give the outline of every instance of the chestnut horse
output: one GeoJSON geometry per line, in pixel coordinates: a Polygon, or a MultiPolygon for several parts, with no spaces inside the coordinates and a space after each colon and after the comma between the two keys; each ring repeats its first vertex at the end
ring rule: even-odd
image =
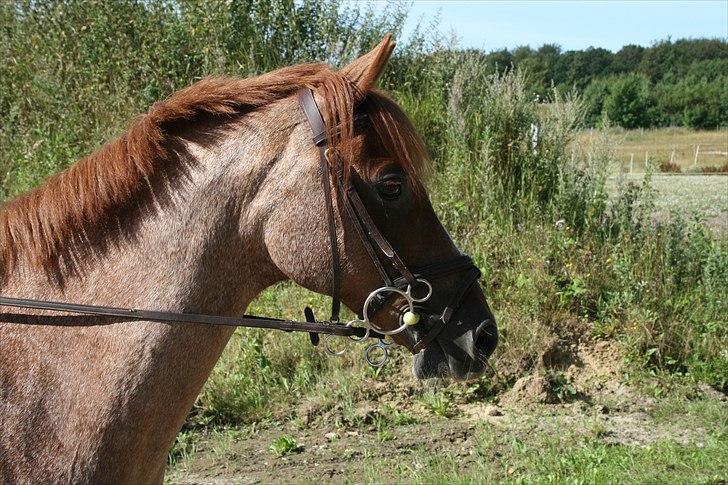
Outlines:
{"type": "MultiPolygon", "coordinates": [[[[324,197],[332,197],[337,225],[336,237],[341,263],[341,298],[349,308],[360,311],[366,296],[382,284],[336,195],[322,192],[318,152],[311,140],[311,130],[294,94],[303,87],[310,88],[330,130],[330,142],[340,151],[344,174],[357,177],[357,187],[376,224],[409,265],[420,265],[449,260],[460,254],[432,210],[422,180],[425,146],[403,113],[391,99],[373,87],[394,47],[388,35],[375,49],[338,71],[319,64],[298,65],[246,80],[219,78],[203,80],[172,95],[135,121],[128,132],[46,182],[43,186],[6,204],[0,213],[0,294],[27,298],[180,312],[237,315],[264,289],[287,278],[318,293],[331,294],[331,262],[324,197]],[[354,106],[368,114],[363,127],[354,127],[354,106]]],[[[167,452],[232,332],[232,327],[168,324],[117,319],[112,325],[98,325],[98,317],[4,308],[0,312],[0,483],[160,483],[163,479],[167,452]]],[[[421,379],[436,376],[469,379],[481,374],[497,339],[496,324],[477,284],[467,292],[451,322],[434,343],[414,357],[414,374],[421,379]]],[[[454,278],[437,279],[430,305],[443,306],[457,284],[454,278]]],[[[392,329],[395,301],[375,316],[378,327],[392,329]]],[[[408,338],[409,331],[394,337],[401,342],[408,338]]]]}

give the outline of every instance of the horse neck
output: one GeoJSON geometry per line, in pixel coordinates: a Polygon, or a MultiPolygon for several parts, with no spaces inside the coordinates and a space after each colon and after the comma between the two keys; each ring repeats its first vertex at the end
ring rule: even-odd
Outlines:
{"type": "MultiPolygon", "coordinates": [[[[170,311],[238,315],[261,290],[283,277],[268,257],[261,234],[263,222],[255,212],[255,181],[265,177],[266,168],[253,150],[247,150],[244,132],[229,136],[213,149],[190,145],[189,153],[196,158],[194,168],[170,197],[173,202],[145,215],[131,239],[119,241],[81,270],[79,275],[66,278],[61,288],[34,272],[21,269],[3,288],[3,293],[24,297],[50,299],[80,303],[170,311]],[[224,173],[233,158],[245,172],[233,179],[224,173]]],[[[103,436],[88,437],[89,455],[112,453],[121,467],[127,455],[130,468],[144,469],[140,461],[151,460],[151,466],[163,465],[170,444],[232,333],[231,328],[196,325],[171,325],[146,322],[131,322],[108,326],[71,327],[33,327],[50,348],[62,349],[62,354],[27,358],[52,359],[55,373],[65,377],[56,397],[59,406],[78,405],[66,423],[69,442],[77,442],[78,428],[94,429],[103,436]],[[97,419],[91,423],[75,422],[84,419],[97,419]]]]}

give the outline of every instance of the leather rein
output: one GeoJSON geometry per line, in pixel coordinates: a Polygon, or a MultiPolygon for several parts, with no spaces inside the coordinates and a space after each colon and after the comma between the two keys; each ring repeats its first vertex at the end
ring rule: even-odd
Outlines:
{"type": "MultiPolygon", "coordinates": [[[[434,279],[464,272],[463,281],[441,314],[428,316],[429,329],[413,346],[406,346],[415,354],[427,347],[445,328],[466,294],[480,277],[480,272],[469,256],[461,255],[451,260],[414,269],[410,269],[378,229],[351,181],[345,181],[341,159],[335,149],[327,148],[326,127],[311,90],[306,88],[298,91],[298,99],[313,133],[313,141],[319,150],[322,182],[327,218],[331,258],[332,301],[331,316],[328,322],[317,321],[310,307],[304,308],[306,322],[249,315],[238,317],[157,311],[70,303],[0,296],[0,306],[121,318],[125,319],[171,323],[199,324],[271,329],[289,332],[308,332],[313,345],[319,345],[319,335],[349,337],[345,340],[361,341],[371,338],[379,339],[380,343],[369,346],[365,354],[368,362],[375,367],[382,366],[388,357],[384,337],[401,332],[412,323],[407,323],[407,311],[419,320],[415,313],[415,305],[426,301],[432,295],[432,286],[426,278],[434,279]],[[333,200],[338,195],[362,243],[385,285],[370,293],[359,317],[345,324],[340,324],[341,294],[341,274],[333,200]],[[400,326],[394,330],[385,330],[374,327],[370,318],[396,294],[402,296],[407,303],[400,315],[400,326]],[[377,349],[384,350],[384,360],[375,363],[370,356],[371,351],[377,349]],[[418,297],[413,293],[416,288],[426,288],[426,295],[418,297]],[[386,266],[401,276],[392,278],[386,266]],[[331,181],[333,177],[336,185],[332,190],[331,181]]],[[[330,354],[341,354],[332,350],[327,339],[326,347],[330,354]]],[[[21,321],[25,324],[35,324],[28,321],[21,321]]],[[[114,321],[102,324],[120,323],[114,321]]]]}

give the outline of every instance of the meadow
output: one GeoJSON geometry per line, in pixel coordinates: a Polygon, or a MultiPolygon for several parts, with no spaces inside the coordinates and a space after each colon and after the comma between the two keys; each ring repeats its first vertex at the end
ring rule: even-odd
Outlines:
{"type": "MultiPolygon", "coordinates": [[[[305,336],[247,330],[237,330],[195,404],[169,456],[169,479],[172,483],[289,481],[473,483],[486,479],[523,483],[684,481],[702,483],[727,479],[724,457],[728,448],[728,234],[710,221],[725,215],[724,176],[683,189],[659,176],[615,177],[627,154],[643,148],[662,158],[675,145],[684,168],[690,164],[688,147],[698,143],[724,152],[725,132],[658,131],[634,133],[607,128],[584,132],[584,106],[578,94],[553,93],[545,104],[528,93],[528,72],[515,69],[492,73],[478,56],[458,51],[434,30],[424,29],[399,46],[381,82],[407,112],[427,142],[431,158],[428,185],[434,207],[456,241],[483,269],[481,284],[498,321],[501,339],[488,373],[474,383],[416,382],[410,375],[408,355],[398,349],[392,362],[378,372],[366,367],[358,347],[337,359],[310,345],[305,336]],[[534,143],[533,126],[540,127],[534,143]]],[[[156,100],[204,76],[224,73],[244,77],[293,63],[316,60],[340,65],[371,46],[387,31],[399,33],[407,8],[393,2],[382,15],[360,16],[335,2],[250,2],[85,2],[0,4],[0,51],[6,61],[0,68],[0,200],[26,191],[124,131],[130,120],[156,100]]],[[[251,304],[248,313],[299,318],[304,304],[324,315],[328,300],[288,282],[267,290],[251,304]]]]}
{"type": "MultiPolygon", "coordinates": [[[[660,171],[660,164],[670,162],[678,166],[681,171],[687,173],[702,173],[704,168],[721,168],[728,165],[728,129],[696,130],[678,127],[670,128],[624,130],[620,128],[612,128],[610,131],[616,142],[615,157],[620,162],[619,170],[625,172],[642,173],[660,171]]],[[[594,130],[590,129],[580,133],[577,138],[578,143],[586,143],[594,136],[594,130]]]]}

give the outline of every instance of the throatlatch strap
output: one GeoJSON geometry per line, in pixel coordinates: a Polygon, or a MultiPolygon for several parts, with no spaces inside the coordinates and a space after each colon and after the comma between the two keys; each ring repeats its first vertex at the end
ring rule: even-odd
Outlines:
{"type": "Polygon", "coordinates": [[[331,313],[331,322],[338,322],[340,317],[340,263],[335,216],[333,206],[333,199],[336,195],[331,189],[330,179],[331,173],[326,154],[326,141],[325,124],[316,104],[310,89],[305,88],[298,91],[298,98],[312,130],[314,142],[318,148],[320,161],[322,185],[326,209],[331,257],[332,304],[331,313]]]}

